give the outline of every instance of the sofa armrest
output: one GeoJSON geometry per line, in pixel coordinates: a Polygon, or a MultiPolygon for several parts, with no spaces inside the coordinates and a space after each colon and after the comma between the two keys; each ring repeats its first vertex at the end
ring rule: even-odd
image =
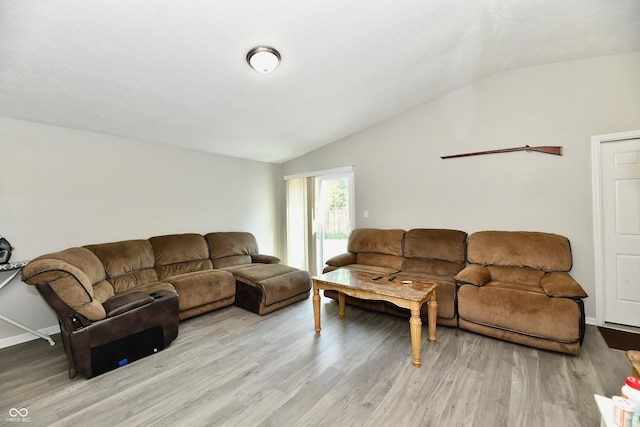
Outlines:
{"type": "Polygon", "coordinates": [[[578,282],[573,279],[567,272],[548,272],[543,275],[540,282],[540,286],[549,297],[562,297],[578,299],[588,297],[588,294],[583,289],[578,282]]]}
{"type": "Polygon", "coordinates": [[[356,263],[357,258],[355,253],[351,252],[347,252],[335,256],[331,258],[326,261],[326,265],[338,267],[346,266],[347,265],[356,263]]]}
{"type": "Polygon", "coordinates": [[[281,261],[281,259],[275,256],[270,255],[256,254],[252,254],[251,257],[253,263],[274,264],[279,264],[281,261]]]}
{"type": "Polygon", "coordinates": [[[477,264],[469,264],[455,276],[456,282],[460,284],[469,284],[481,287],[488,283],[490,281],[491,277],[489,270],[484,266],[477,264]]]}
{"type": "Polygon", "coordinates": [[[153,302],[155,300],[152,296],[139,292],[133,292],[118,296],[108,299],[103,305],[107,317],[113,317],[121,314],[136,308],[153,302]]]}

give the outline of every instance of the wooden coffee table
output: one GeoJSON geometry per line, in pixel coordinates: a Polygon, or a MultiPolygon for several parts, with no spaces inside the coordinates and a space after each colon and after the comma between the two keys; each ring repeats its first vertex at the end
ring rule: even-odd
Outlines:
{"type": "Polygon", "coordinates": [[[421,327],[422,323],[420,315],[421,306],[427,301],[428,307],[428,339],[432,342],[436,341],[436,323],[437,311],[436,290],[437,284],[431,281],[411,279],[411,283],[403,283],[402,276],[398,276],[394,281],[389,281],[387,275],[377,280],[371,280],[377,274],[346,269],[338,269],[313,278],[313,303],[316,335],[320,333],[320,290],[336,290],[339,294],[339,313],[342,319],[345,315],[345,295],[363,299],[387,301],[411,311],[410,328],[413,364],[417,367],[421,367],[421,327]]]}

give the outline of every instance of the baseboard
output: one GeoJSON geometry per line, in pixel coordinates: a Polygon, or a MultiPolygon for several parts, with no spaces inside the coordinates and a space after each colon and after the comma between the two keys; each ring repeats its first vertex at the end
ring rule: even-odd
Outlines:
{"type": "MultiPolygon", "coordinates": [[[[0,339],[0,349],[23,343],[29,341],[36,339],[41,339],[41,338],[29,333],[25,333],[23,334],[14,336],[6,338],[0,339]]],[[[38,330],[40,332],[47,335],[51,335],[56,334],[61,332],[58,325],[53,326],[38,330]]],[[[587,316],[585,318],[585,323],[589,325],[596,325],[595,318],[587,316]]]]}
{"type": "Polygon", "coordinates": [[[606,322],[602,325],[598,325],[605,328],[610,329],[621,331],[629,332],[637,334],[640,334],[640,327],[619,324],[607,322],[606,322]]]}
{"type": "MultiPolygon", "coordinates": [[[[35,335],[27,332],[27,333],[22,334],[0,339],[0,349],[8,347],[26,342],[37,339],[43,339],[35,335]]],[[[60,333],[59,325],[57,325],[37,330],[46,335],[51,335],[60,333]]]]}

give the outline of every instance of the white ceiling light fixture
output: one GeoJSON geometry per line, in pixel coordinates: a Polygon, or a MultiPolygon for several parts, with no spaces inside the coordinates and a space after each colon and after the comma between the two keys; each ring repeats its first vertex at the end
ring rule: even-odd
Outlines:
{"type": "Polygon", "coordinates": [[[275,70],[279,64],[281,57],[279,52],[275,49],[271,47],[260,46],[252,49],[247,53],[246,60],[251,67],[259,73],[264,74],[269,74],[275,70]]]}

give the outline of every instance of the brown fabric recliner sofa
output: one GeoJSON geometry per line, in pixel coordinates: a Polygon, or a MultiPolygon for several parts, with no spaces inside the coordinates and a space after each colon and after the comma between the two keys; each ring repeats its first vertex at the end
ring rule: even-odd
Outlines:
{"type": "Polygon", "coordinates": [[[460,328],[501,339],[534,347],[572,354],[579,352],[584,337],[585,323],[583,298],[587,297],[585,291],[568,273],[572,267],[572,255],[569,241],[566,237],[549,233],[514,231],[482,231],[469,235],[467,257],[469,265],[455,277],[458,283],[458,311],[460,328]]]}
{"type": "MultiPolygon", "coordinates": [[[[436,292],[438,304],[437,324],[457,327],[456,298],[456,285],[454,276],[465,267],[466,245],[467,233],[458,230],[442,229],[414,229],[407,231],[396,229],[387,230],[371,228],[354,229],[348,240],[347,252],[327,260],[323,272],[328,272],[338,268],[346,268],[369,272],[373,275],[381,274],[386,275],[397,274],[397,280],[407,280],[417,278],[435,281],[439,285],[436,292]]],[[[391,303],[380,301],[359,299],[347,296],[345,301],[349,304],[408,317],[410,311],[398,307],[391,303]]],[[[338,298],[338,292],[327,290],[324,295],[334,299],[338,298]]],[[[427,308],[426,303],[422,308],[421,316],[423,321],[427,322],[427,308]]]]}
{"type": "MultiPolygon", "coordinates": [[[[501,339],[538,348],[573,354],[578,354],[584,336],[585,320],[583,299],[588,296],[581,287],[568,273],[572,266],[571,248],[567,237],[541,232],[498,231],[481,231],[468,236],[462,231],[442,229],[387,230],[365,228],[353,230],[349,238],[347,252],[327,260],[324,273],[339,268],[348,268],[368,272],[373,276],[397,274],[398,280],[416,277],[437,282],[438,325],[453,326],[501,339]]],[[[387,302],[358,299],[346,296],[346,303],[384,312],[408,316],[407,311],[387,302]]],[[[334,291],[324,291],[326,296],[337,300],[338,294],[334,291]]],[[[428,321],[424,306],[422,320],[428,321]]]]}
{"type": "Polygon", "coordinates": [[[84,372],[87,379],[98,374],[94,366],[98,350],[116,341],[130,339],[124,345],[135,346],[136,335],[154,331],[156,351],[168,346],[178,333],[178,321],[236,303],[259,314],[265,314],[294,302],[308,298],[311,286],[308,272],[279,264],[281,260],[272,256],[259,254],[257,242],[251,233],[239,232],[220,232],[203,235],[190,233],[151,237],[147,240],[133,240],[76,247],[38,257],[28,263],[23,270],[22,277],[25,283],[34,285],[58,317],[66,353],[73,370],[84,372]]]}

